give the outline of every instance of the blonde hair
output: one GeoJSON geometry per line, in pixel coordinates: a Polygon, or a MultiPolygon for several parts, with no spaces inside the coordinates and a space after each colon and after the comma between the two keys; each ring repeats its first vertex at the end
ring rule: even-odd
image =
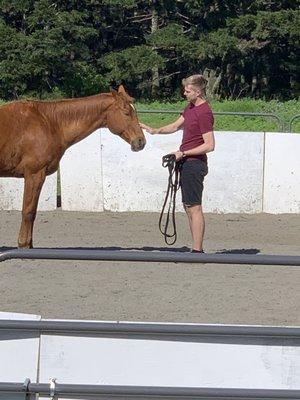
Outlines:
{"type": "Polygon", "coordinates": [[[194,74],[196,75],[192,75],[182,80],[182,85],[184,86],[191,85],[193,86],[199,90],[201,90],[202,93],[205,94],[208,81],[205,79],[203,75],[199,74],[194,74]]]}

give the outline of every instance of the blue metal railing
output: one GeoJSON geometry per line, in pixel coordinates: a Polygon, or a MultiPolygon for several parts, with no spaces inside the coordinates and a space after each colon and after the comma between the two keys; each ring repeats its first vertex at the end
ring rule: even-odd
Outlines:
{"type": "Polygon", "coordinates": [[[60,384],[55,382],[54,385],[43,383],[30,383],[28,378],[25,383],[5,382],[0,382],[0,393],[22,393],[27,395],[38,394],[41,396],[49,396],[53,399],[61,395],[62,397],[79,396],[100,396],[106,398],[116,398],[116,396],[124,398],[148,397],[159,398],[178,398],[217,399],[215,398],[230,399],[296,399],[300,399],[300,390],[254,389],[218,388],[184,387],[130,386],[96,385],[68,384],[60,384]]]}
{"type": "Polygon", "coordinates": [[[238,264],[257,265],[300,266],[300,256],[248,254],[215,254],[209,253],[201,254],[185,252],[159,251],[111,250],[90,250],[86,249],[82,250],[76,249],[30,249],[26,250],[18,249],[13,249],[0,253],[0,262],[11,259],[48,259],[71,260],[87,260],[110,261],[128,261],[151,262],[169,262],[196,263],[200,264],[204,263],[223,264],[238,264]]]}

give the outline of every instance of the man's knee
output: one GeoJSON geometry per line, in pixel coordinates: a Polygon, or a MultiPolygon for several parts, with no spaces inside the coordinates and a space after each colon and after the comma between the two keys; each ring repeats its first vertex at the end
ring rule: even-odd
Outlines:
{"type": "Polygon", "coordinates": [[[186,212],[190,215],[198,214],[198,213],[202,214],[202,206],[200,205],[189,205],[185,204],[184,207],[186,212]]]}

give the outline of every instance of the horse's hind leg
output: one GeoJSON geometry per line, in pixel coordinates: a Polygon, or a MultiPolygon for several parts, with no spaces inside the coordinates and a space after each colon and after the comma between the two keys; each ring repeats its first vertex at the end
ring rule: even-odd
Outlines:
{"type": "Polygon", "coordinates": [[[34,174],[31,173],[25,174],[24,181],[24,191],[23,200],[22,217],[22,221],[18,241],[18,247],[23,248],[32,248],[32,239],[33,227],[36,215],[39,197],[46,176],[44,169],[34,174]]]}

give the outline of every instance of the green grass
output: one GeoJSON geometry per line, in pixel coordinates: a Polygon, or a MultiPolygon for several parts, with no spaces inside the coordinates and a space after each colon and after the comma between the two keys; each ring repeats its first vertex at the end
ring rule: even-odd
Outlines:
{"type": "MultiPolygon", "coordinates": [[[[270,101],[256,100],[247,98],[233,101],[226,100],[222,101],[210,101],[211,105],[214,112],[239,112],[262,113],[267,113],[274,114],[279,117],[285,127],[284,131],[288,131],[289,120],[295,115],[300,114],[300,100],[292,100],[284,102],[279,102],[275,100],[270,101]]],[[[272,131],[277,132],[282,130],[281,126],[276,119],[265,117],[251,117],[231,116],[215,115],[215,130],[248,131],[272,131]]],[[[174,103],[161,102],[141,103],[136,104],[138,110],[171,110],[178,111],[178,114],[148,114],[140,112],[139,117],[142,122],[151,126],[156,127],[162,126],[170,123],[178,117],[180,112],[186,105],[186,101],[182,101],[174,103]]],[[[300,132],[300,118],[293,122],[292,129],[293,132],[300,132]]]]}

